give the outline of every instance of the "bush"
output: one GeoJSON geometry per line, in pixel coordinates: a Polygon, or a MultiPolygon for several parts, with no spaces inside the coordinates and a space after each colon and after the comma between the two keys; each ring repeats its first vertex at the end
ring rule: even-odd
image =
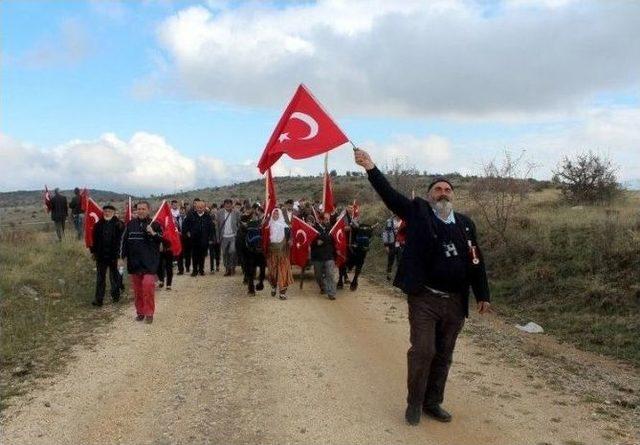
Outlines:
{"type": "Polygon", "coordinates": [[[574,160],[565,156],[554,173],[554,182],[559,185],[565,199],[569,202],[575,204],[587,204],[608,203],[620,195],[621,188],[617,181],[616,170],[609,159],[597,155],[591,152],[578,155],[574,160]]]}

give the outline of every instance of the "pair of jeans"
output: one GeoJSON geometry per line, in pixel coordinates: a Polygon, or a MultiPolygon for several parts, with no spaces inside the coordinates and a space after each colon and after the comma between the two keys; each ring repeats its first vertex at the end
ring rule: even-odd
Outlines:
{"type": "Polygon", "coordinates": [[[328,296],[336,296],[336,284],[334,275],[336,267],[334,260],[326,260],[324,261],[312,261],[316,281],[321,289],[325,291],[328,296]]]}
{"type": "Polygon", "coordinates": [[[220,245],[221,251],[223,258],[223,262],[224,266],[227,271],[235,269],[236,265],[236,255],[235,236],[230,237],[223,237],[220,245]]]}

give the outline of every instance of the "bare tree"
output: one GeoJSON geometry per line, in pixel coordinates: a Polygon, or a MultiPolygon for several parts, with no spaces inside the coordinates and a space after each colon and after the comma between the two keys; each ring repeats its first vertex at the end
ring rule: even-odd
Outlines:
{"type": "Polygon", "coordinates": [[[390,161],[386,162],[384,169],[391,184],[399,191],[408,196],[410,196],[412,192],[417,186],[419,182],[420,171],[416,167],[411,165],[408,159],[394,158],[390,161]]]}
{"type": "Polygon", "coordinates": [[[621,188],[617,182],[616,171],[609,159],[595,154],[591,151],[579,155],[574,159],[565,156],[554,172],[553,181],[560,186],[563,195],[568,202],[589,204],[610,202],[621,193],[621,188]]]}
{"type": "Polygon", "coordinates": [[[527,179],[535,165],[525,160],[525,150],[515,159],[509,151],[505,151],[503,159],[498,163],[495,159],[483,166],[483,175],[475,179],[470,186],[470,198],[475,202],[488,226],[499,238],[503,243],[508,244],[507,232],[518,209],[528,194],[530,185],[527,179]]]}

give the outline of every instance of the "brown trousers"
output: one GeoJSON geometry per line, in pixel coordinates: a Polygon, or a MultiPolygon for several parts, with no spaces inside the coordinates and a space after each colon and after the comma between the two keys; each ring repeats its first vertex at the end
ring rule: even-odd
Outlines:
{"type": "Polygon", "coordinates": [[[464,299],[456,294],[445,297],[426,291],[418,294],[408,296],[410,335],[411,346],[407,353],[408,363],[408,391],[407,404],[414,405],[432,406],[441,404],[444,398],[444,391],[447,378],[457,337],[464,324],[465,318],[463,304],[464,299]]]}

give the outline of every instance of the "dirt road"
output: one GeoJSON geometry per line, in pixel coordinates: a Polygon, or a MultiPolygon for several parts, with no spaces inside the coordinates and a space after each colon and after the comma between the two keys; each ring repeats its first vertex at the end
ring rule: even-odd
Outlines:
{"type": "Polygon", "coordinates": [[[207,276],[199,278],[177,277],[173,291],[158,290],[155,322],[150,326],[133,321],[133,310],[110,325],[94,348],[79,348],[67,371],[14,403],[7,411],[2,431],[2,444],[142,444],[289,443],[510,444],[591,444],[616,443],[617,439],[606,434],[607,421],[594,419],[591,408],[549,388],[541,379],[492,358],[491,348],[481,348],[463,334],[456,350],[444,406],[454,414],[453,422],[445,425],[425,418],[417,428],[404,424],[407,334],[406,303],[391,291],[363,282],[357,293],[343,291],[336,301],[328,301],[307,278],[304,291],[292,289],[287,302],[270,297],[267,290],[249,298],[238,277],[207,276]]]}

